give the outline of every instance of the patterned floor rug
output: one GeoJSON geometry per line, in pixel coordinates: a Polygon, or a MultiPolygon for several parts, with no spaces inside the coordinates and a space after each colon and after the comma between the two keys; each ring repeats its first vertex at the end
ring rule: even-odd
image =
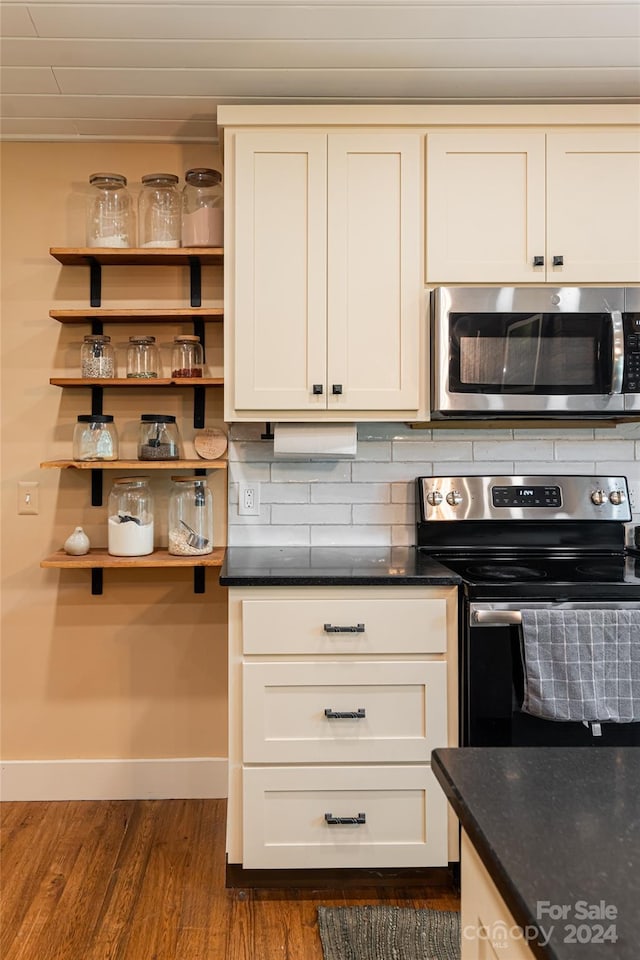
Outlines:
{"type": "Polygon", "coordinates": [[[381,906],[359,906],[355,907],[318,907],[318,920],[324,960],[460,960],[460,925],[458,912],[381,906]]]}

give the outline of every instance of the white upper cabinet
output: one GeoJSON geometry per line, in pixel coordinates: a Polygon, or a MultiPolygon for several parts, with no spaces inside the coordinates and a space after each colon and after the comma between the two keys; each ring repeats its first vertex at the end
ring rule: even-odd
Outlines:
{"type": "Polygon", "coordinates": [[[429,284],[456,282],[503,283],[539,282],[560,283],[631,283],[640,281],[640,131],[533,133],[496,131],[436,133],[427,135],[427,224],[426,277],[429,284]]]}
{"type": "Polygon", "coordinates": [[[378,419],[416,416],[420,408],[421,326],[425,321],[421,271],[422,247],[421,137],[417,134],[288,132],[277,131],[240,131],[231,138],[234,201],[227,240],[230,331],[227,353],[226,419],[378,419]]]}

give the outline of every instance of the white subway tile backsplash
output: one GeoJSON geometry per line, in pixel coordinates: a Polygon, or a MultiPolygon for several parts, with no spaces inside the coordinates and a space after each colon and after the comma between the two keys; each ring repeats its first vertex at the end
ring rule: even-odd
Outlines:
{"type": "Polygon", "coordinates": [[[427,475],[431,473],[431,463],[417,462],[396,462],[390,463],[364,462],[360,461],[352,463],[352,481],[357,482],[393,482],[399,480],[410,480],[419,475],[427,475]]]}
{"type": "Polygon", "coordinates": [[[391,534],[389,526],[363,526],[359,527],[349,526],[312,526],[311,531],[311,546],[391,546],[391,534]]]}
{"type": "Polygon", "coordinates": [[[274,460],[272,442],[259,439],[265,424],[236,424],[230,428],[229,461],[229,545],[361,546],[366,547],[406,546],[415,543],[415,480],[416,476],[602,473],[627,476],[631,485],[634,515],[640,514],[640,424],[623,424],[614,428],[583,428],[453,429],[414,430],[402,423],[358,424],[358,452],[355,461],[296,461],[274,460]],[[259,517],[238,516],[238,483],[247,480],[260,481],[261,509],[259,517]]]}
{"type": "Polygon", "coordinates": [[[350,524],[352,519],[352,509],[350,504],[274,504],[271,508],[271,520],[274,525],[313,524],[350,524]]]}
{"type": "Polygon", "coordinates": [[[355,483],[343,484],[338,483],[328,484],[317,483],[310,486],[311,502],[318,503],[373,503],[385,503],[390,501],[390,484],[378,483],[355,483]]]}
{"type": "Polygon", "coordinates": [[[352,461],[336,461],[332,462],[318,461],[273,461],[271,468],[271,480],[285,483],[289,482],[322,483],[332,482],[341,483],[351,481],[352,461]]]}
{"type": "Polygon", "coordinates": [[[479,460],[486,460],[490,459],[501,460],[536,459],[547,461],[553,460],[554,446],[551,441],[534,440],[530,442],[523,440],[504,441],[494,440],[473,440],[473,458],[479,460]]]}
{"type": "Polygon", "coordinates": [[[437,440],[418,443],[407,444],[399,442],[393,444],[393,460],[407,462],[421,461],[425,462],[438,460],[445,461],[459,461],[472,459],[473,449],[471,442],[456,439],[448,440],[437,440]]]}
{"type": "Polygon", "coordinates": [[[353,507],[353,525],[366,524],[409,524],[415,522],[415,508],[413,504],[407,503],[399,504],[358,504],[353,507]]]}

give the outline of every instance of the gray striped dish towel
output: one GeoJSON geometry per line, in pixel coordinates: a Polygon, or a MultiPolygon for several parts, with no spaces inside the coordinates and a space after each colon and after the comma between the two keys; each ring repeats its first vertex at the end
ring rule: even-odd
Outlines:
{"type": "Polygon", "coordinates": [[[522,654],[525,678],[522,711],[549,720],[592,722],[640,722],[640,610],[622,609],[522,609],[522,654]]]}

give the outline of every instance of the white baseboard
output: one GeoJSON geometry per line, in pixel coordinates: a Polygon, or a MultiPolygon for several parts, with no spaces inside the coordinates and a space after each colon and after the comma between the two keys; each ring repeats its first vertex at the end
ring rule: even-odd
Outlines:
{"type": "Polygon", "coordinates": [[[1,764],[0,798],[4,801],[88,800],[105,799],[180,799],[223,798],[227,797],[227,758],[196,758],[79,760],[5,761],[1,764]]]}

